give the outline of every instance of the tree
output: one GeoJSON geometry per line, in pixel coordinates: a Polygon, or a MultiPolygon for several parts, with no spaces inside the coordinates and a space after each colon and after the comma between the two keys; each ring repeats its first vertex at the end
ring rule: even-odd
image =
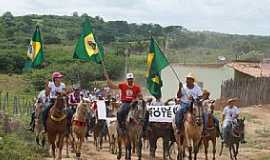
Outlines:
{"type": "Polygon", "coordinates": [[[15,24],[14,19],[14,18],[11,12],[7,11],[8,12],[5,12],[2,16],[4,23],[6,26],[7,27],[13,26],[15,24]]]}
{"type": "Polygon", "coordinates": [[[78,12],[76,11],[72,13],[72,16],[76,17],[80,17],[78,15],[78,12]]]}

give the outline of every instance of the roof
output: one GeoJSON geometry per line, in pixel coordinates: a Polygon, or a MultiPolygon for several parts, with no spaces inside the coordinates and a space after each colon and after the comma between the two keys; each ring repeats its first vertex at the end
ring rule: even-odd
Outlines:
{"type": "Polygon", "coordinates": [[[240,62],[235,62],[227,64],[230,68],[231,67],[236,70],[245,74],[249,75],[253,77],[270,77],[270,63],[256,63],[240,62]]]}

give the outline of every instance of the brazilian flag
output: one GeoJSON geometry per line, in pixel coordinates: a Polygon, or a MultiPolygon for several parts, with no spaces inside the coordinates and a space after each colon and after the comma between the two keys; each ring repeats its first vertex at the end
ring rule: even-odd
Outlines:
{"type": "Polygon", "coordinates": [[[162,97],[161,96],[161,89],[162,85],[161,74],[161,70],[167,66],[169,65],[169,63],[167,59],[159,47],[157,42],[155,41],[153,37],[151,37],[149,49],[149,52],[147,56],[147,71],[146,75],[147,79],[146,78],[147,83],[147,87],[150,93],[154,96],[158,98],[162,97]]]}
{"type": "Polygon", "coordinates": [[[85,19],[85,20],[82,25],[82,31],[79,39],[76,45],[76,47],[74,53],[73,58],[78,59],[85,61],[93,61],[96,63],[100,64],[102,60],[104,57],[104,51],[102,46],[98,44],[94,35],[91,24],[89,19],[85,19]]]}
{"type": "Polygon", "coordinates": [[[36,67],[42,64],[42,63],[44,59],[44,55],[42,43],[40,30],[38,25],[37,24],[36,29],[31,40],[28,48],[27,55],[30,58],[31,62],[31,67],[36,67]]]}

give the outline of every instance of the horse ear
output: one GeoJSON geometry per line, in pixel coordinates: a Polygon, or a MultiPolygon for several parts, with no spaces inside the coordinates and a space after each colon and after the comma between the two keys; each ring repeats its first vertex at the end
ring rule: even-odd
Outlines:
{"type": "Polygon", "coordinates": [[[245,115],[242,120],[245,121],[245,115]]]}

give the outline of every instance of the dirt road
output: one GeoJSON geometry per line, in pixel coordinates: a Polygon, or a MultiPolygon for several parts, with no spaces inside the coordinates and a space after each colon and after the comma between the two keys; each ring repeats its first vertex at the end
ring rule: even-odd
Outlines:
{"type": "MultiPolygon", "coordinates": [[[[241,109],[243,115],[246,119],[246,138],[249,143],[241,145],[240,146],[239,160],[270,160],[270,104],[265,106],[253,106],[241,109]]],[[[84,160],[116,160],[116,155],[111,154],[109,151],[108,143],[104,143],[104,148],[99,152],[96,151],[93,142],[92,137],[83,145],[82,158],[84,160]]],[[[221,160],[229,160],[228,154],[228,150],[229,149],[225,148],[221,157],[218,154],[220,150],[220,144],[218,141],[218,146],[216,159],[221,160]]],[[[157,160],[162,160],[161,141],[160,139],[157,151],[157,160]]],[[[149,160],[149,149],[143,149],[143,160],[149,160]]],[[[203,148],[200,148],[199,159],[200,160],[204,159],[204,155],[203,148]]],[[[73,154],[70,156],[74,158],[64,158],[64,160],[70,160],[75,158],[73,154]]],[[[210,147],[209,154],[209,159],[212,159],[211,149],[210,147]]],[[[47,160],[51,160],[51,158],[43,158],[47,160]]],[[[136,159],[136,156],[133,156],[132,159],[136,159]]],[[[124,159],[124,157],[121,158],[124,159]]]]}

